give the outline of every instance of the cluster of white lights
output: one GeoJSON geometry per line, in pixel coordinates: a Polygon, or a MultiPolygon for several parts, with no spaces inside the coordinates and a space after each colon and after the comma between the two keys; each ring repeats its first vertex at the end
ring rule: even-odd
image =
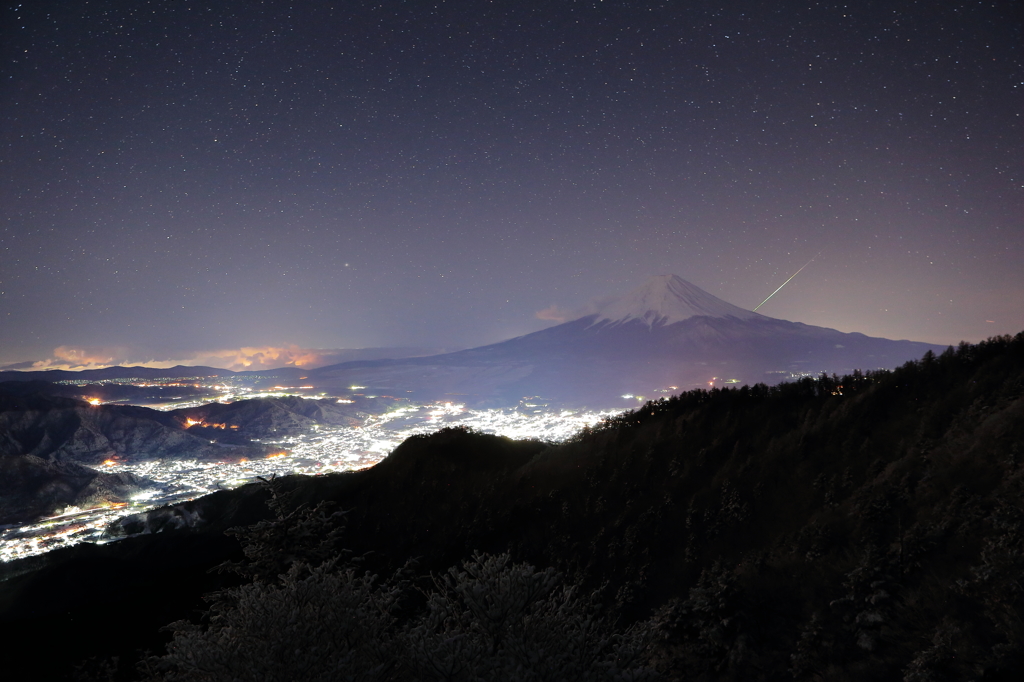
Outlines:
{"type": "Polygon", "coordinates": [[[304,435],[263,442],[281,450],[265,459],[233,462],[182,460],[151,460],[131,463],[109,462],[103,465],[103,471],[130,473],[147,481],[147,486],[132,495],[129,502],[86,509],[68,509],[62,514],[34,523],[0,529],[0,561],[8,561],[79,543],[108,541],[107,527],[119,518],[168,504],[196,498],[220,490],[234,488],[262,477],[296,474],[318,475],[322,473],[357,470],[377,464],[408,436],[433,432],[448,426],[466,426],[476,431],[517,438],[529,438],[558,442],[614,413],[609,411],[550,410],[541,405],[525,403],[514,409],[473,410],[455,402],[406,407],[366,418],[360,426],[319,426],[304,435]]]}

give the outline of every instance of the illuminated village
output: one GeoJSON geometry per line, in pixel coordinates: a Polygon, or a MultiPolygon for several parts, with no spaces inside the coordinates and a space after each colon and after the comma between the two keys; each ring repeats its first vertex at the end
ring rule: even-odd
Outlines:
{"type": "MultiPolygon", "coordinates": [[[[316,427],[306,434],[262,442],[279,449],[263,459],[218,462],[189,460],[151,460],[124,464],[110,458],[99,466],[105,471],[132,473],[148,482],[129,501],[85,509],[71,507],[59,514],[30,524],[0,529],[0,561],[9,561],[84,542],[105,543],[119,538],[108,529],[119,518],[169,504],[194,499],[219,490],[235,488],[262,478],[295,474],[317,475],[362,469],[376,464],[407,437],[459,424],[477,431],[517,438],[533,438],[554,442],[561,441],[587,425],[591,425],[613,412],[583,411],[549,411],[546,406],[525,401],[515,409],[472,410],[460,404],[447,403],[401,407],[381,415],[371,416],[356,427],[316,427]]],[[[264,392],[218,386],[225,393],[221,400],[289,395],[296,390],[280,386],[264,392]]],[[[207,423],[189,419],[185,425],[229,430],[238,426],[207,423]]],[[[175,403],[161,406],[166,409],[190,406],[196,403],[175,403]]],[[[347,398],[339,398],[337,402],[352,402],[347,398]]]]}

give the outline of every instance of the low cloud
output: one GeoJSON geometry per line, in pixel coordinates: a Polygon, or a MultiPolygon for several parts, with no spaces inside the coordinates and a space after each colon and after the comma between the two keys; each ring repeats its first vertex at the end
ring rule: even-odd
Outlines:
{"type": "Polygon", "coordinates": [[[17,363],[3,368],[34,371],[55,369],[77,371],[115,366],[137,366],[157,368],[165,368],[177,365],[201,365],[238,371],[249,370],[271,369],[289,366],[300,367],[311,367],[330,363],[339,350],[310,349],[288,344],[284,346],[245,347],[234,349],[182,353],[174,357],[162,358],[146,357],[122,347],[95,347],[61,346],[54,349],[51,357],[41,360],[17,363]]]}
{"type": "Polygon", "coordinates": [[[536,319],[547,320],[562,323],[571,319],[572,312],[556,305],[552,305],[547,308],[536,312],[535,315],[536,319]]]}
{"type": "Polygon", "coordinates": [[[31,370],[35,369],[33,361],[24,361],[0,366],[0,371],[4,371],[31,370]]]}
{"type": "MultiPolygon", "coordinates": [[[[80,347],[64,345],[54,349],[51,357],[44,360],[33,361],[27,369],[37,370],[58,369],[68,369],[75,370],[92,369],[125,364],[130,355],[128,349],[121,347],[80,347]]],[[[27,363],[17,363],[23,366],[27,363]]]]}
{"type": "Polygon", "coordinates": [[[620,298],[618,297],[609,296],[594,298],[581,307],[574,309],[566,309],[554,304],[542,310],[538,311],[534,314],[537,319],[551,321],[561,323],[581,318],[602,311],[620,298]]]}
{"type": "Polygon", "coordinates": [[[63,346],[54,349],[51,356],[44,360],[21,362],[0,368],[4,370],[22,370],[35,371],[55,369],[77,371],[115,366],[136,366],[156,368],[166,368],[178,365],[193,366],[205,366],[236,371],[277,369],[282,367],[313,368],[351,360],[364,360],[388,357],[406,357],[439,353],[447,349],[407,348],[352,349],[320,349],[304,348],[294,344],[281,346],[251,346],[210,351],[184,352],[168,358],[147,357],[123,347],[97,347],[63,346]]]}
{"type": "Polygon", "coordinates": [[[238,371],[247,370],[273,369],[287,366],[300,367],[312,367],[327,363],[325,357],[337,351],[302,348],[295,345],[283,346],[244,347],[237,349],[229,349],[210,352],[197,353],[181,361],[180,364],[191,365],[202,365],[238,371]]]}

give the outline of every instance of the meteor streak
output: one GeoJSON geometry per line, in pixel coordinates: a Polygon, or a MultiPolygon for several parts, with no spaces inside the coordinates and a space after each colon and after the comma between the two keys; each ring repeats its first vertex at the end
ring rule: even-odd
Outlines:
{"type": "Polygon", "coordinates": [[[820,252],[813,257],[803,266],[799,269],[774,291],[763,301],[752,310],[755,311],[759,308],[794,278],[814,260],[822,252],[820,252]]]}

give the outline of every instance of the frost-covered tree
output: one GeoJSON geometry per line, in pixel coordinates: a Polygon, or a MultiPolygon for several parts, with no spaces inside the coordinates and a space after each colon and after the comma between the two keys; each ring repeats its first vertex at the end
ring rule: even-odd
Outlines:
{"type": "Polygon", "coordinates": [[[425,592],[425,610],[401,626],[395,616],[401,591],[394,580],[381,584],[372,576],[326,564],[309,570],[296,566],[276,584],[256,582],[231,590],[216,601],[208,626],[178,622],[171,626],[174,636],[165,655],[147,660],[150,679],[179,682],[253,680],[258,682],[340,680],[549,681],[634,681],[655,679],[654,673],[640,663],[650,631],[642,625],[617,634],[599,615],[591,600],[581,597],[577,587],[564,584],[554,569],[538,570],[526,564],[512,564],[508,555],[478,555],[434,580],[434,589],[425,592]]]}
{"type": "Polygon", "coordinates": [[[231,599],[218,599],[213,608],[211,622],[207,627],[183,621],[172,624],[173,638],[165,655],[144,662],[150,679],[185,682],[246,680],[253,682],[313,682],[390,680],[398,663],[393,614],[400,590],[392,585],[380,585],[371,574],[357,574],[353,569],[338,570],[329,562],[307,571],[297,564],[275,584],[255,582],[229,590],[231,599]]]}
{"type": "Polygon", "coordinates": [[[450,568],[447,574],[435,580],[435,590],[428,595],[427,613],[405,634],[413,679],[446,680],[534,680],[541,681],[638,680],[653,679],[653,673],[639,661],[649,638],[649,629],[642,624],[618,634],[600,617],[591,599],[581,596],[578,587],[564,584],[554,569],[538,570],[527,564],[511,564],[508,553],[496,556],[477,553],[460,568],[450,568]]]}

